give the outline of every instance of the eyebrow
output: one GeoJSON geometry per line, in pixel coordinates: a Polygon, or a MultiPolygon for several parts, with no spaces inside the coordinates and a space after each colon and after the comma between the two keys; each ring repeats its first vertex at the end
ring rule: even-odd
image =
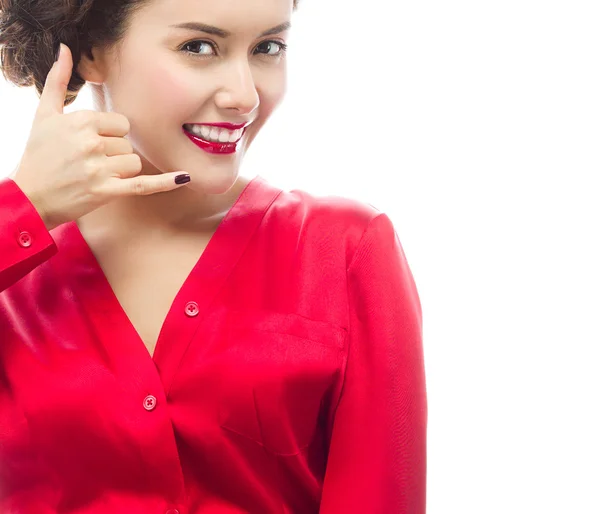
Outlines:
{"type": "MultiPolygon", "coordinates": [[[[169,26],[171,27],[203,32],[215,35],[224,38],[231,36],[231,32],[209,25],[197,22],[185,22],[169,26]]],[[[276,26],[262,33],[259,37],[278,34],[291,28],[291,23],[287,21],[276,26]]]]}

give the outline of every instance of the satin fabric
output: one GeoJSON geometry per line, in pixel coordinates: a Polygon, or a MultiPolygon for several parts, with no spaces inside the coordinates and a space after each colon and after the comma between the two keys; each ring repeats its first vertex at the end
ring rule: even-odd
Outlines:
{"type": "Polygon", "coordinates": [[[250,182],[219,226],[177,295],[162,326],[154,355],[150,354],[122,308],[75,221],[47,231],[32,203],[10,178],[0,182],[0,512],[19,514],[150,514],[283,514],[425,514],[427,405],[422,340],[422,313],[417,290],[398,236],[388,216],[370,205],[339,197],[317,197],[300,190],[282,191],[258,175],[250,182]]]}

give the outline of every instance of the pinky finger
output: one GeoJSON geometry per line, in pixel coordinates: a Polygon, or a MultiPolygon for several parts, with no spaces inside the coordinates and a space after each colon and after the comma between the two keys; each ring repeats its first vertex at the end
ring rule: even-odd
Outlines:
{"type": "Polygon", "coordinates": [[[177,189],[189,183],[189,174],[181,171],[173,172],[155,175],[139,175],[131,178],[121,179],[115,179],[115,183],[114,194],[118,196],[143,196],[177,189]]]}

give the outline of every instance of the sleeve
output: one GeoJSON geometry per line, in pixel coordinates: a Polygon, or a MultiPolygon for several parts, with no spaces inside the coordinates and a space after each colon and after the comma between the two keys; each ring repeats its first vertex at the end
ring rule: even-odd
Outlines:
{"type": "Polygon", "coordinates": [[[381,213],[371,220],[358,245],[347,271],[349,307],[348,349],[344,380],[333,422],[320,509],[320,514],[426,514],[426,446],[427,406],[422,333],[422,312],[418,293],[402,247],[391,221],[385,213],[381,213]]]}
{"type": "Polygon", "coordinates": [[[39,213],[29,199],[13,180],[9,178],[0,179],[0,293],[11,286],[58,252],[57,246],[39,213]]]}

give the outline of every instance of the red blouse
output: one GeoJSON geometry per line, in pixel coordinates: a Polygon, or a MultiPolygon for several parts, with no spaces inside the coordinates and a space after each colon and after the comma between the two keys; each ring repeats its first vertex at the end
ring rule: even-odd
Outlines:
{"type": "Polygon", "coordinates": [[[0,512],[15,514],[194,514],[425,514],[427,402],[422,341],[422,312],[417,290],[401,245],[390,219],[371,205],[340,197],[318,197],[299,190],[283,191],[258,176],[251,181],[220,225],[177,295],[163,325],[152,357],[122,308],[75,221],[48,231],[34,207],[12,179],[0,179],[0,512]]]}

